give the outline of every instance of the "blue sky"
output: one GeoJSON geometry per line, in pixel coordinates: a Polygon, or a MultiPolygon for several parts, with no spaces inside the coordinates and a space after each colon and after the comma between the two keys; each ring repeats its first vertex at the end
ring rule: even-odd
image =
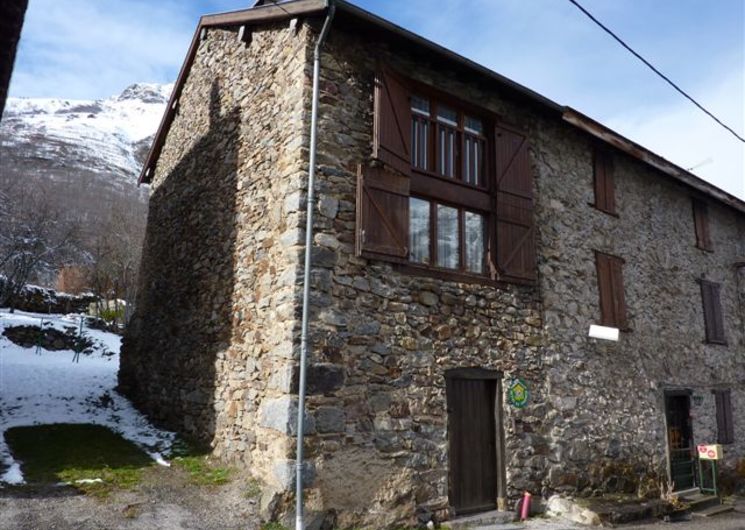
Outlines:
{"type": "MultiPolygon", "coordinates": [[[[562,104],[572,106],[686,168],[699,165],[693,172],[745,200],[745,151],[742,144],[712,122],[599,29],[566,0],[354,0],[358,5],[489,67],[562,104]]],[[[177,74],[200,14],[246,8],[252,0],[31,0],[11,86],[11,96],[42,97],[101,98],[116,94],[133,81],[172,82],[177,74]]],[[[745,6],[744,0],[583,0],[586,7],[659,68],[742,135],[745,131],[745,6]]]]}

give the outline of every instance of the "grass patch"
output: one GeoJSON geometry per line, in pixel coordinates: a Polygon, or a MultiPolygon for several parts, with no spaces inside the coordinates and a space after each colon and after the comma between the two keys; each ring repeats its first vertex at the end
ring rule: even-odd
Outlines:
{"type": "Polygon", "coordinates": [[[216,465],[209,461],[207,456],[199,455],[194,456],[180,456],[176,457],[171,461],[186,471],[189,475],[192,483],[201,486],[215,486],[224,484],[230,481],[232,473],[232,469],[225,467],[216,465]]]}
{"type": "Polygon", "coordinates": [[[5,439],[14,457],[21,462],[21,468],[27,483],[33,485],[54,484],[60,482],[68,482],[78,489],[94,496],[105,497],[114,489],[130,489],[139,484],[144,469],[152,465],[152,459],[138,447],[105,427],[89,424],[53,424],[10,428],[5,433],[5,439]]]}
{"type": "Polygon", "coordinates": [[[258,480],[252,479],[247,482],[245,491],[244,492],[244,496],[249,499],[254,498],[258,498],[261,494],[262,490],[261,485],[258,480]]]}
{"type": "Polygon", "coordinates": [[[269,522],[261,525],[260,530],[288,530],[285,526],[277,522],[269,522]]]}

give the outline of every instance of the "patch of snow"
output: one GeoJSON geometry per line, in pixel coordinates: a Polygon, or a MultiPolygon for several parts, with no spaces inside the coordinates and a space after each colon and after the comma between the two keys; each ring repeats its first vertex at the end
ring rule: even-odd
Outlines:
{"type": "Polygon", "coordinates": [[[167,464],[161,455],[171,448],[175,434],[155,428],[127,399],[115,391],[119,361],[120,337],[114,334],[83,327],[83,332],[94,341],[93,353],[80,355],[79,363],[72,363],[75,354],[72,350],[54,351],[41,350],[38,356],[34,347],[24,348],[9,341],[2,333],[7,326],[40,325],[43,318],[45,327],[53,327],[62,331],[71,327],[77,330],[80,323],[79,315],[40,314],[17,311],[13,314],[0,308],[0,460],[7,469],[0,478],[0,482],[15,484],[23,483],[20,465],[13,457],[4,439],[4,431],[13,427],[59,423],[91,423],[107,427],[140,447],[158,463],[167,464]]]}

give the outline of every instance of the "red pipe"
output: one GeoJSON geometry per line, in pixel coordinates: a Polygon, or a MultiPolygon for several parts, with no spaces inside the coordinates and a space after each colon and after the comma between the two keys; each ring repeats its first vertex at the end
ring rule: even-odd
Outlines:
{"type": "Polygon", "coordinates": [[[530,511],[531,500],[532,496],[530,492],[525,491],[523,496],[521,510],[520,519],[523,521],[528,519],[530,511]]]}

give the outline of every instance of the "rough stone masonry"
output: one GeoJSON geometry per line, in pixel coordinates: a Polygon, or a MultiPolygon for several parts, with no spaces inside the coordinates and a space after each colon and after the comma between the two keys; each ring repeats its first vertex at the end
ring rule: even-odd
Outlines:
{"type": "MultiPolygon", "coordinates": [[[[697,249],[689,188],[628,155],[614,151],[617,216],[593,208],[593,141],[589,135],[463,71],[444,68],[430,52],[336,25],[322,54],[317,217],[314,232],[306,478],[309,511],[341,527],[359,524],[377,527],[450,518],[446,371],[474,367],[497,372],[504,386],[516,376],[527,382],[532,395],[526,408],[502,407],[507,495],[513,500],[526,489],[544,497],[554,492],[592,494],[602,491],[637,491],[668,476],[665,390],[684,389],[692,395],[693,438],[697,443],[717,441],[714,389],[731,388],[736,440],[725,448],[728,474],[745,456],[745,424],[736,419],[745,406],[742,307],[745,280],[733,265],[743,253],[744,215],[711,199],[709,206],[713,253],[697,249]],[[535,286],[465,283],[409,274],[388,263],[357,257],[354,251],[357,167],[370,159],[373,128],[373,79],[380,63],[499,115],[529,133],[535,186],[539,282],[535,286]],[[594,251],[621,256],[629,325],[616,344],[589,338],[588,328],[600,320],[594,251]],[[728,345],[705,344],[700,277],[719,282],[728,345]]],[[[294,450],[310,104],[311,58],[319,24],[312,19],[304,23],[272,22],[254,28],[250,45],[237,39],[238,28],[210,29],[199,44],[154,174],[136,315],[124,341],[120,379],[122,389],[143,409],[165,425],[210,444],[218,456],[245,464],[266,486],[263,501],[266,515],[288,513],[294,477],[294,450]]]]}

